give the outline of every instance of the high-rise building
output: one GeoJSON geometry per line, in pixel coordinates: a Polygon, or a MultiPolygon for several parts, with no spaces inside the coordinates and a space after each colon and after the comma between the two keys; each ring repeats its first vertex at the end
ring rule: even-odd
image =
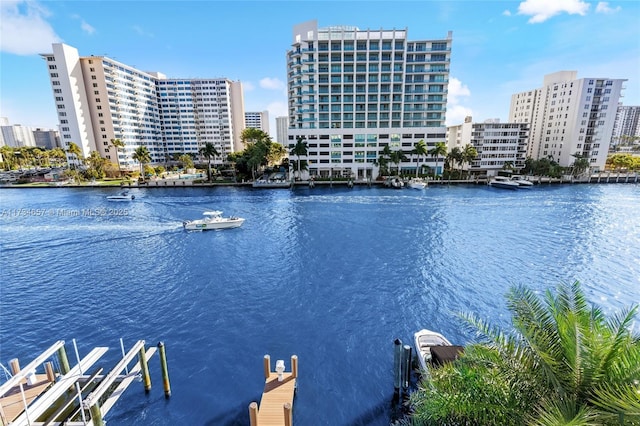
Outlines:
{"type": "Polygon", "coordinates": [[[530,137],[526,155],[534,159],[553,158],[560,166],[568,167],[575,161],[576,155],[589,159],[590,166],[595,169],[603,169],[605,165],[617,109],[623,86],[624,79],[597,78],[587,78],[577,79],[577,71],[562,71],[544,76],[543,87],[512,95],[509,117],[509,122],[530,124],[530,137]]]}
{"type": "MultiPolygon", "coordinates": [[[[402,151],[408,158],[399,165],[403,170],[416,172],[418,158],[409,154],[417,142],[423,139],[430,150],[438,142],[444,142],[446,135],[445,118],[452,37],[451,31],[444,39],[410,41],[407,29],[375,30],[362,30],[352,26],[339,26],[318,28],[316,20],[294,26],[292,46],[287,55],[289,125],[287,133],[288,146],[292,147],[300,136],[308,143],[309,174],[324,176],[339,174],[360,178],[375,178],[378,173],[378,160],[387,145],[392,151],[402,151]]],[[[437,161],[429,156],[429,165],[434,169],[437,161]]],[[[438,168],[444,163],[440,158],[438,168]]]]}
{"type": "Polygon", "coordinates": [[[269,132],[269,114],[267,110],[260,112],[245,112],[245,128],[253,128],[261,130],[268,134],[269,132]]]}
{"type": "Polygon", "coordinates": [[[124,169],[137,166],[131,156],[138,146],[146,146],[154,163],[165,162],[176,154],[196,154],[205,143],[212,143],[221,154],[233,152],[241,145],[240,136],[244,123],[244,109],[241,84],[223,78],[209,79],[168,79],[163,74],[144,72],[104,56],[80,57],[76,48],[60,43],[55,43],[51,54],[42,55],[47,62],[60,128],[62,147],[66,149],[71,142],[77,144],[85,157],[95,150],[103,157],[120,164],[124,169]],[[119,160],[111,143],[111,139],[119,139],[126,144],[124,148],[119,150],[119,160]]]}
{"type": "Polygon", "coordinates": [[[515,170],[521,169],[525,166],[526,152],[528,141],[529,123],[502,123],[497,119],[486,120],[482,123],[472,123],[472,118],[467,116],[462,124],[447,127],[447,146],[450,152],[454,147],[462,151],[468,143],[476,149],[478,156],[468,165],[468,169],[477,174],[485,174],[489,176],[495,176],[497,172],[510,166],[515,170]]]}
{"type": "Polygon", "coordinates": [[[287,116],[282,116],[280,117],[276,117],[276,134],[277,142],[284,146],[288,146],[287,138],[288,118],[287,116]]]}
{"type": "Polygon", "coordinates": [[[627,106],[619,105],[618,107],[612,135],[611,142],[612,147],[622,143],[625,144],[631,142],[636,138],[640,138],[640,106],[627,106]]]}

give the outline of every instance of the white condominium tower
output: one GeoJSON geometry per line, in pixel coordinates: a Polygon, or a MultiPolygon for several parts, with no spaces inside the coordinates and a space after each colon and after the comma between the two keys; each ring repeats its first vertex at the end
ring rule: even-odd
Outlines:
{"type": "Polygon", "coordinates": [[[527,151],[527,156],[535,159],[552,158],[564,167],[570,166],[575,160],[574,154],[587,158],[594,169],[604,169],[614,125],[618,103],[625,79],[595,78],[587,78],[577,79],[577,71],[561,71],[544,76],[543,87],[512,95],[509,117],[510,122],[530,124],[530,139],[527,151]]]}
{"type": "MultiPolygon", "coordinates": [[[[408,39],[408,30],[363,30],[349,26],[318,28],[316,20],[294,26],[292,48],[287,53],[289,125],[287,143],[290,148],[300,137],[308,143],[309,172],[313,175],[327,176],[337,174],[353,176],[357,178],[377,178],[379,157],[386,145],[393,151],[403,151],[408,159],[399,166],[407,172],[418,167],[417,157],[410,154],[417,142],[423,139],[429,149],[446,138],[445,115],[452,39],[450,31],[445,39],[412,41],[408,39]]],[[[435,169],[436,159],[423,155],[421,165],[427,160],[431,168],[435,169]]],[[[440,158],[438,168],[444,163],[440,158]]]]}
{"type": "Polygon", "coordinates": [[[165,162],[175,154],[196,154],[205,143],[211,142],[222,155],[235,151],[240,145],[240,136],[244,123],[244,110],[241,84],[224,79],[168,79],[160,73],[144,72],[104,56],[79,57],[77,49],[61,43],[55,43],[51,54],[42,54],[47,62],[53,94],[58,115],[62,147],[66,149],[72,141],[79,146],[85,158],[94,150],[114,163],[118,161],[123,168],[134,168],[136,163],[130,158],[137,147],[146,146],[150,152],[153,164],[165,162]],[[111,139],[119,139],[125,143],[125,148],[120,150],[117,161],[115,148],[111,144],[111,139]]]}
{"type": "Polygon", "coordinates": [[[268,111],[263,111],[261,112],[245,112],[245,128],[253,128],[261,130],[268,134],[269,132],[269,115],[268,111]]]}
{"type": "Polygon", "coordinates": [[[627,106],[619,105],[618,107],[610,146],[615,146],[619,144],[628,144],[633,142],[636,138],[640,138],[640,106],[627,106]]]}

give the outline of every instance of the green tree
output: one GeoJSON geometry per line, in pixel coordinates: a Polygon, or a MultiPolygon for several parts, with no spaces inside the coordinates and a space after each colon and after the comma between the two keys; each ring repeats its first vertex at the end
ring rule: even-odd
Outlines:
{"type": "Polygon", "coordinates": [[[446,160],[449,164],[450,169],[454,169],[456,164],[458,164],[462,165],[462,152],[459,147],[455,147],[451,149],[451,150],[446,156],[446,160]]]}
{"type": "Polygon", "coordinates": [[[105,178],[107,165],[109,162],[108,160],[100,156],[100,154],[96,151],[91,151],[89,156],[87,159],[87,163],[89,167],[87,171],[87,175],[95,179],[101,179],[105,178]]]}
{"type": "Polygon", "coordinates": [[[82,163],[84,159],[82,155],[82,152],[78,145],[73,142],[69,142],[66,152],[71,155],[74,156],[75,160],[72,164],[73,168],[76,168],[77,164],[78,163],[82,163]]]}
{"type": "Polygon", "coordinates": [[[195,167],[194,166],[193,157],[189,154],[183,154],[178,157],[178,161],[182,164],[183,169],[187,169],[195,167]]]}
{"type": "Polygon", "coordinates": [[[116,158],[118,169],[118,173],[120,177],[122,176],[121,167],[119,157],[120,148],[124,148],[125,147],[125,143],[121,140],[116,138],[117,139],[111,139],[110,141],[115,150],[116,158]]]}
{"type": "Polygon", "coordinates": [[[575,159],[572,165],[572,176],[578,176],[582,174],[589,169],[589,159],[579,153],[576,153],[572,155],[575,159]]]}
{"type": "Polygon", "coordinates": [[[607,425],[638,424],[640,420],[640,383],[640,337],[631,330],[639,305],[633,305],[607,317],[603,310],[588,303],[579,283],[558,285],[555,294],[548,290],[542,297],[534,291],[522,286],[513,287],[507,295],[507,305],[511,313],[513,333],[508,333],[470,314],[462,315],[475,331],[481,342],[469,346],[460,360],[441,370],[435,369],[412,398],[416,421],[423,424],[541,425],[607,425]]]}
{"type": "Polygon", "coordinates": [[[412,151],[412,154],[416,155],[417,159],[416,170],[416,176],[417,178],[419,174],[420,164],[420,159],[428,154],[427,146],[424,141],[422,139],[416,143],[412,151]]]}
{"type": "Polygon", "coordinates": [[[145,178],[145,173],[144,168],[145,164],[151,162],[151,155],[147,147],[143,145],[135,149],[132,155],[132,159],[140,163],[140,167],[141,177],[144,182],[145,178]]]}
{"type": "Polygon", "coordinates": [[[297,160],[297,166],[298,178],[301,178],[301,170],[300,156],[306,156],[308,152],[307,147],[307,143],[303,137],[299,136],[296,143],[290,151],[290,155],[295,155],[297,160]]]}
{"type": "Polygon", "coordinates": [[[5,170],[12,170],[15,166],[16,162],[15,153],[13,148],[7,145],[0,146],[0,154],[2,154],[3,161],[5,170]]]}
{"type": "Polygon", "coordinates": [[[208,180],[210,181],[212,180],[211,165],[211,159],[216,157],[220,155],[220,154],[212,143],[208,142],[199,150],[200,155],[204,156],[208,162],[208,180]]]}
{"type": "Polygon", "coordinates": [[[435,148],[430,149],[428,153],[434,158],[436,159],[436,166],[435,171],[437,177],[439,169],[438,171],[439,158],[442,157],[446,157],[447,153],[447,146],[445,142],[437,142],[434,147],[435,148]]]}
{"type": "MultiPolygon", "coordinates": [[[[466,144],[463,149],[461,153],[461,163],[463,168],[465,163],[471,165],[471,163],[477,156],[478,158],[478,153],[476,149],[473,145],[469,144],[466,144]]],[[[469,176],[470,174],[470,169],[468,175],[469,176]]]]}
{"type": "Polygon", "coordinates": [[[390,161],[395,164],[397,164],[397,171],[398,176],[400,176],[401,162],[409,160],[402,150],[399,150],[391,152],[390,157],[390,161]]]}
{"type": "MultiPolygon", "coordinates": [[[[275,165],[280,164],[283,159],[287,154],[287,151],[283,145],[279,143],[275,142],[271,142],[268,144],[267,157],[267,164],[272,166],[275,165]]],[[[288,169],[288,163],[287,165],[287,171],[288,169]]]]}

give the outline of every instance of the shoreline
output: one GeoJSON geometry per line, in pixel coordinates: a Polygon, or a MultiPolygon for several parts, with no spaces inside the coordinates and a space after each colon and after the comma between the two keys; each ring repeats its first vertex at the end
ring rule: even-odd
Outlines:
{"type": "MultiPolygon", "coordinates": [[[[78,184],[71,184],[59,185],[41,182],[15,185],[14,184],[0,185],[0,189],[60,188],[113,188],[117,189],[130,188],[200,188],[223,187],[246,187],[258,190],[267,189],[292,189],[296,187],[308,187],[310,181],[295,181],[291,187],[279,188],[254,188],[251,182],[226,182],[218,183],[214,182],[200,183],[194,183],[188,180],[153,180],[141,184],[137,183],[126,185],[78,184]]],[[[589,184],[640,183],[640,174],[636,174],[593,176],[584,179],[539,177],[530,179],[536,186],[545,185],[570,184],[589,184]]],[[[349,186],[350,181],[353,186],[384,187],[384,181],[352,180],[320,181],[315,180],[314,186],[349,186]]],[[[466,180],[429,180],[428,186],[436,185],[440,186],[447,185],[478,185],[487,186],[488,179],[466,180]]]]}

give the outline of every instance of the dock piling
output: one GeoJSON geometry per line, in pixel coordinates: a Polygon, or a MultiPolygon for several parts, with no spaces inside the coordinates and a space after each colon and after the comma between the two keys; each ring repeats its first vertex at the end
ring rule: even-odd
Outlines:
{"type": "Polygon", "coordinates": [[[66,352],[64,345],[62,345],[57,351],[58,358],[61,371],[59,372],[63,375],[67,374],[70,370],[70,366],[68,360],[66,352]]]}
{"type": "Polygon", "coordinates": [[[249,406],[250,424],[250,426],[257,426],[258,406],[259,405],[255,402],[251,402],[249,406]]]}
{"type": "Polygon", "coordinates": [[[288,403],[288,402],[283,405],[284,413],[285,426],[292,426],[292,407],[291,403],[288,403]]]}
{"type": "Polygon", "coordinates": [[[165,344],[162,341],[158,343],[159,355],[162,373],[165,398],[170,398],[171,394],[170,384],[168,372],[168,368],[166,358],[165,344]]]}
{"type": "Polygon", "coordinates": [[[293,378],[297,378],[298,376],[298,359],[297,355],[292,355],[291,359],[292,371],[292,376],[293,378]]]}
{"type": "Polygon", "coordinates": [[[145,350],[144,345],[143,345],[139,352],[139,359],[141,370],[143,380],[144,384],[145,392],[149,392],[151,388],[151,382],[145,350]]]}
{"type": "Polygon", "coordinates": [[[20,371],[20,367],[19,360],[18,358],[12,358],[9,363],[11,371],[11,373],[13,376],[17,375],[20,371]]]}
{"type": "Polygon", "coordinates": [[[399,393],[401,385],[401,370],[402,348],[402,341],[397,338],[394,341],[394,371],[393,369],[394,375],[394,393],[399,393]]]}
{"type": "Polygon", "coordinates": [[[404,345],[403,349],[402,364],[402,376],[401,378],[403,391],[406,391],[409,387],[411,371],[411,356],[412,348],[408,345],[404,345]]]}
{"type": "Polygon", "coordinates": [[[270,374],[270,355],[265,355],[263,360],[264,372],[265,379],[268,379],[270,374]]]}
{"type": "Polygon", "coordinates": [[[53,382],[54,382],[56,377],[52,362],[48,362],[44,364],[45,368],[45,369],[48,381],[53,382]]]}

